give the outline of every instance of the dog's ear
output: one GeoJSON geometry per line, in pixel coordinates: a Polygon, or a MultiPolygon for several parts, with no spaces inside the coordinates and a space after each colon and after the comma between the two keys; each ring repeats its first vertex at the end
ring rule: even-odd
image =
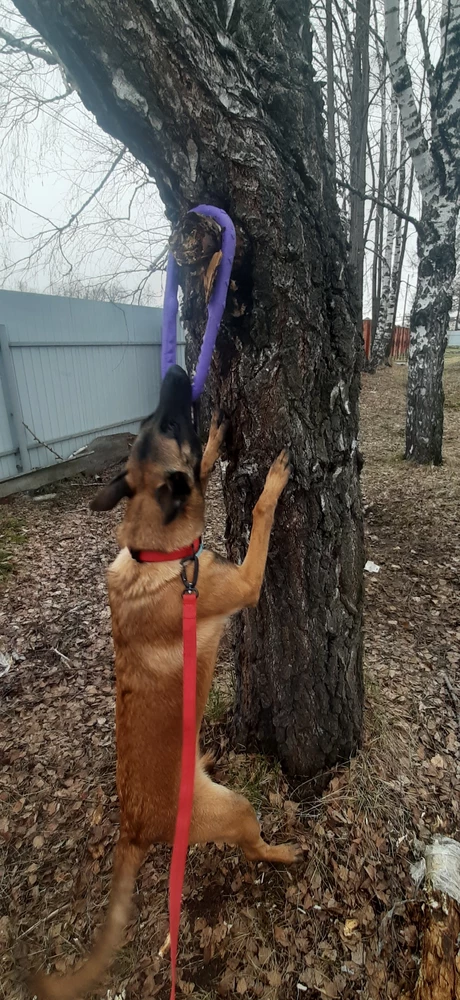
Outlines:
{"type": "Polygon", "coordinates": [[[107,511],[112,509],[125,497],[131,497],[133,494],[131,489],[126,480],[126,472],[124,471],[118,475],[109,483],[99,491],[89,505],[91,510],[98,511],[107,511]]]}
{"type": "Polygon", "coordinates": [[[181,510],[190,494],[191,488],[188,477],[185,473],[178,471],[167,473],[166,481],[155,491],[155,496],[162,510],[164,518],[164,524],[168,525],[174,520],[181,510]]]}

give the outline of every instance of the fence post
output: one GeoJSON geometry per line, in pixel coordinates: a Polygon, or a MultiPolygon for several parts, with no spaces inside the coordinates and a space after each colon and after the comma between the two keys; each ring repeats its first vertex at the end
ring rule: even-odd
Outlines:
{"type": "Polygon", "coordinates": [[[3,386],[6,406],[8,413],[13,441],[13,446],[18,449],[23,472],[28,472],[32,469],[23,420],[22,408],[16,379],[7,329],[4,324],[0,324],[0,350],[3,364],[2,365],[4,379],[3,386]]]}

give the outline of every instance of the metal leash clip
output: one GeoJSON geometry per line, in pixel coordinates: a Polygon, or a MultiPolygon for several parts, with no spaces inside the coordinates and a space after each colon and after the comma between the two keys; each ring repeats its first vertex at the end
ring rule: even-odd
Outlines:
{"type": "Polygon", "coordinates": [[[194,594],[198,597],[198,591],[196,587],[199,571],[199,560],[196,554],[181,560],[181,578],[184,585],[184,594],[194,594]],[[193,562],[193,574],[191,582],[188,579],[186,566],[188,562],[193,562]]]}

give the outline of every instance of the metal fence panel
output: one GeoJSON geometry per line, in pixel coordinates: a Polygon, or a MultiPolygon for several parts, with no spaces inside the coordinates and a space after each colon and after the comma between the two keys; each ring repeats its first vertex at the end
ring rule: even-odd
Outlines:
{"type": "MultiPolygon", "coordinates": [[[[27,463],[29,468],[45,467],[59,460],[39,442],[49,444],[64,460],[97,435],[137,430],[141,419],[155,409],[160,385],[161,313],[159,309],[15,292],[0,291],[0,323],[5,328],[0,372],[4,392],[0,391],[0,464],[0,479],[12,476],[27,463]],[[19,409],[12,435],[5,390],[17,395],[19,409]],[[20,450],[13,433],[18,424],[27,444],[20,450]],[[5,373],[4,358],[8,358],[9,370],[5,373]]],[[[185,366],[185,348],[183,330],[178,329],[178,363],[185,366]]]]}

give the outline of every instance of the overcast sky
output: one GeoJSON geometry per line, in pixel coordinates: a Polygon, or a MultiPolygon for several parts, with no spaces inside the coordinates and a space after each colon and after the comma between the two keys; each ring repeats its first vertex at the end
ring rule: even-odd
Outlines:
{"type": "MultiPolygon", "coordinates": [[[[59,70],[44,63],[32,63],[25,55],[0,54],[0,138],[2,142],[0,169],[0,285],[47,292],[67,291],[77,284],[81,287],[102,285],[123,290],[127,297],[134,295],[136,301],[161,302],[163,274],[149,275],[148,269],[165,244],[168,230],[155,186],[148,178],[143,167],[127,155],[121,160],[100,192],[72,226],[60,234],[56,228],[65,225],[91,195],[112,167],[122,147],[111,138],[105,135],[74,92],[61,101],[56,98],[65,92],[66,84],[59,70]]],[[[407,287],[407,308],[412,300],[415,285],[416,245],[414,231],[410,228],[407,260],[404,272],[399,314],[401,320],[407,287]]],[[[16,35],[29,33],[10,0],[0,1],[0,24],[16,35]]],[[[371,314],[371,253],[366,262],[364,314],[371,314]]],[[[370,115],[371,128],[379,129],[378,108],[372,107],[370,115]]]]}
{"type": "MultiPolygon", "coordinates": [[[[23,287],[39,291],[54,291],[70,283],[114,285],[147,298],[161,294],[162,273],[150,276],[148,269],[166,243],[168,228],[155,186],[143,167],[127,154],[113,167],[122,150],[121,145],[104,133],[74,92],[59,100],[68,87],[59,70],[40,61],[32,61],[22,53],[15,55],[0,52],[0,140],[3,148],[0,163],[0,283],[5,287],[23,287]],[[92,195],[111,170],[110,176],[97,195],[69,228],[58,232],[92,195]]],[[[31,32],[8,0],[0,5],[0,25],[13,34],[23,36],[31,32]]]]}

